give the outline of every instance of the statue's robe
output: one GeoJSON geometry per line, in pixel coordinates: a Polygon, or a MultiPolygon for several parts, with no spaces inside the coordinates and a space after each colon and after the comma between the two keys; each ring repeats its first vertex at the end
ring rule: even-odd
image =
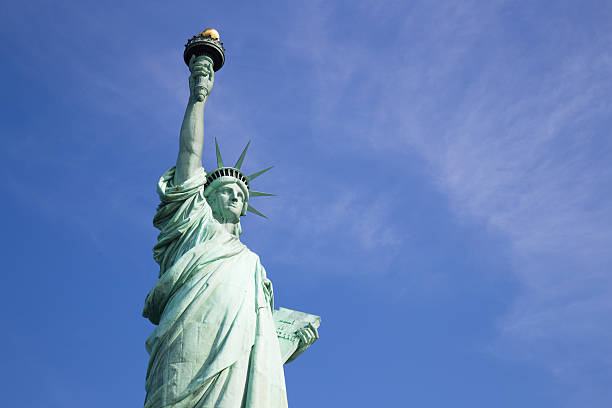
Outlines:
{"type": "Polygon", "coordinates": [[[203,169],[180,186],[173,185],[174,167],[162,176],[158,184],[158,191],[161,201],[153,224],[161,230],[153,255],[160,266],[160,278],[146,298],[143,315],[158,325],[145,343],[151,359],[147,371],[145,408],[220,407],[224,408],[255,407],[267,408],[286,407],[287,401],[283,368],[272,314],[273,306],[272,287],[259,258],[215,220],[203,192],[206,174],[203,169]]]}

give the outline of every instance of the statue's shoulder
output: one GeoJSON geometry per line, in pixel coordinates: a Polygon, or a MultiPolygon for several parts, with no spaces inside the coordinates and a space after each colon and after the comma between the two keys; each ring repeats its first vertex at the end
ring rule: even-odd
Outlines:
{"type": "Polygon", "coordinates": [[[248,259],[252,262],[259,264],[261,264],[261,261],[259,255],[252,251],[247,245],[243,243],[237,238],[236,237],[237,240],[243,248],[241,255],[248,259]]]}

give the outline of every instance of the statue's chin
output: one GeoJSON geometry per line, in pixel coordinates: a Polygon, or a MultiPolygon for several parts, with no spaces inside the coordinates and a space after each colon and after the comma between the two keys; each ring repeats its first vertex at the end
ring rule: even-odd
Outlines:
{"type": "Polygon", "coordinates": [[[232,224],[236,224],[240,222],[240,216],[235,214],[228,210],[226,211],[213,211],[213,215],[216,220],[220,223],[225,224],[229,223],[232,224]]]}
{"type": "Polygon", "coordinates": [[[235,236],[238,237],[242,234],[242,230],[239,218],[240,217],[233,214],[227,217],[217,215],[213,214],[214,219],[219,222],[226,231],[235,236]]]}

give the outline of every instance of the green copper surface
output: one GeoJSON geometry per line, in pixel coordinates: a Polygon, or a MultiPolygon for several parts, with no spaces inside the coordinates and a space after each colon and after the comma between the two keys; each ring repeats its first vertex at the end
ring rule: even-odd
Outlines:
{"type": "Polygon", "coordinates": [[[273,166],[271,166],[267,168],[247,176],[247,179],[250,181],[256,178],[273,168],[273,166]]]}
{"type": "Polygon", "coordinates": [[[224,167],[223,161],[222,158],[218,144],[216,137],[215,139],[215,145],[216,153],[217,167],[219,168],[224,167]]]}
{"type": "Polygon", "coordinates": [[[146,348],[150,355],[146,378],[146,408],[260,407],[265,408],[287,407],[283,364],[297,358],[317,339],[320,317],[284,308],[275,311],[272,285],[258,256],[240,242],[240,218],[248,211],[266,217],[249,204],[249,197],[273,195],[250,190],[249,182],[270,169],[265,169],[246,177],[240,170],[250,143],[246,145],[234,167],[224,167],[218,144],[215,139],[217,168],[209,174],[202,168],[202,150],[204,142],[203,111],[215,81],[212,58],[191,56],[189,62],[189,84],[190,94],[179,138],[179,151],[176,165],[163,174],[156,186],[160,201],[153,223],[161,231],[154,247],[154,258],[160,267],[158,280],[146,297],[143,313],[156,327],[146,341],[146,348]]]}
{"type": "Polygon", "coordinates": [[[240,169],[246,155],[248,149],[250,145],[251,141],[249,141],[245,147],[238,160],[234,166],[235,168],[240,169]]]}
{"type": "Polygon", "coordinates": [[[251,195],[249,196],[275,196],[275,194],[268,193],[255,191],[251,190],[250,190],[249,194],[251,195]]]}
{"type": "Polygon", "coordinates": [[[247,211],[251,212],[262,217],[267,219],[268,217],[263,214],[257,210],[251,205],[249,204],[247,208],[247,211]]]}

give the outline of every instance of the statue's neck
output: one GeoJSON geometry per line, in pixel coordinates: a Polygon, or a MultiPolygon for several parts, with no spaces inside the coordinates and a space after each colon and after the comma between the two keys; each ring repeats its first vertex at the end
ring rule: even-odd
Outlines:
{"type": "Polygon", "coordinates": [[[223,223],[222,226],[229,234],[234,236],[239,239],[239,235],[237,225],[233,223],[223,223]]]}
{"type": "Polygon", "coordinates": [[[239,238],[241,231],[240,223],[238,222],[239,223],[230,222],[220,217],[213,213],[213,216],[220,226],[231,235],[235,236],[235,237],[239,238]]]}

